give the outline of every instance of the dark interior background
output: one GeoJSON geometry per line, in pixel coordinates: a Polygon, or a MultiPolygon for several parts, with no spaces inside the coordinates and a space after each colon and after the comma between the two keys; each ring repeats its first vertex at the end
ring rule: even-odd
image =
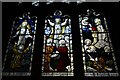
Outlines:
{"type": "MultiPolygon", "coordinates": [[[[20,17],[22,16],[24,12],[30,12],[31,14],[31,16],[37,16],[38,18],[37,28],[35,41],[35,45],[33,59],[32,69],[32,73],[30,77],[7,77],[3,77],[2,80],[6,80],[4,79],[11,80],[21,80],[23,79],[28,80],[32,79],[30,80],[53,79],[51,80],[61,79],[59,80],[68,79],[79,79],[84,78],[85,80],[87,79],[91,79],[95,80],[99,79],[98,77],[93,79],[94,78],[90,78],[84,77],[84,73],[83,66],[81,50],[80,40],[79,31],[78,15],[83,13],[86,14],[87,9],[93,8],[96,12],[97,13],[102,13],[105,15],[110,33],[110,36],[112,41],[113,47],[115,54],[116,59],[118,66],[119,74],[120,72],[120,65],[119,67],[120,61],[120,44],[119,33],[120,35],[119,24],[119,3],[99,3],[95,2],[93,3],[91,2],[87,3],[82,3],[78,5],[76,4],[78,3],[69,3],[71,4],[63,3],[53,3],[46,5],[46,3],[39,3],[39,6],[32,6],[32,3],[28,3],[24,2],[24,3],[18,5],[18,3],[14,2],[15,3],[9,2],[11,3],[4,2],[2,5],[2,56],[3,54],[2,58],[4,58],[5,50],[6,50],[10,34],[13,22],[15,18],[16,17],[20,17]],[[42,77],[41,74],[41,63],[43,47],[43,43],[44,29],[44,25],[45,17],[49,15],[53,15],[53,13],[57,10],[61,10],[63,14],[63,15],[67,14],[71,16],[71,20],[73,39],[73,45],[74,63],[74,76],[72,77],[42,77]]],[[[106,76],[105,79],[107,78],[106,76]]]]}

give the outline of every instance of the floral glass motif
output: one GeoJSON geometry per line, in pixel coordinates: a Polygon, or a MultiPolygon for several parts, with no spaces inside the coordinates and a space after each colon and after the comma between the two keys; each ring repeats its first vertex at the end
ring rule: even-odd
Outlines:
{"type": "Polygon", "coordinates": [[[47,16],[45,20],[45,24],[44,31],[45,31],[44,36],[43,55],[42,62],[42,76],[71,76],[75,75],[73,73],[73,59],[72,42],[71,25],[71,21],[70,16],[66,15],[62,16],[62,12],[58,10],[56,12],[55,10],[54,16],[47,16]]]}
{"type": "Polygon", "coordinates": [[[109,33],[106,21],[106,19],[103,14],[96,14],[94,10],[93,9],[89,9],[88,11],[87,9],[87,15],[79,15],[79,22],[80,32],[81,40],[82,50],[83,60],[85,76],[118,76],[118,70],[115,60],[115,58],[112,45],[111,42],[109,33]]]}
{"type": "Polygon", "coordinates": [[[7,76],[29,76],[31,73],[32,60],[34,47],[35,39],[36,28],[37,22],[37,18],[36,16],[30,17],[29,15],[30,13],[28,12],[23,15],[23,17],[16,17],[14,22],[13,23],[13,24],[9,40],[7,48],[5,57],[3,65],[3,77],[4,75],[7,76]]]}

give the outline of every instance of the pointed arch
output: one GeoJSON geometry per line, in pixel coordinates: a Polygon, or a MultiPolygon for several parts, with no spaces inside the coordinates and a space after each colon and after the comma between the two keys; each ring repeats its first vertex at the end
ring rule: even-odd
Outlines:
{"type": "Polygon", "coordinates": [[[31,72],[32,63],[33,53],[35,41],[36,28],[37,22],[37,18],[36,16],[32,16],[31,18],[30,13],[29,11],[28,13],[24,13],[22,17],[16,17],[14,21],[13,20],[13,25],[11,31],[9,40],[8,45],[6,51],[5,57],[3,65],[3,77],[4,75],[7,76],[30,76],[31,72]]]}
{"type": "Polygon", "coordinates": [[[79,15],[79,23],[80,33],[82,49],[83,60],[84,68],[84,72],[85,76],[118,76],[118,71],[115,58],[113,49],[109,33],[110,33],[107,26],[106,19],[103,14],[96,14],[94,10],[92,9],[88,9],[87,11],[87,15],[79,15]]]}

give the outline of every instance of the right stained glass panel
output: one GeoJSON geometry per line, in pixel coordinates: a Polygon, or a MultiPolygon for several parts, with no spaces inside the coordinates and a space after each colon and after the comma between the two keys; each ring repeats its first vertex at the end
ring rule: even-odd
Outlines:
{"type": "Polygon", "coordinates": [[[80,32],[81,40],[82,50],[83,60],[85,76],[118,76],[119,74],[118,75],[118,70],[115,58],[113,49],[110,38],[109,31],[107,26],[106,19],[103,14],[96,14],[94,10],[93,9],[89,9],[88,11],[87,9],[87,15],[79,15],[79,22],[80,32]]]}

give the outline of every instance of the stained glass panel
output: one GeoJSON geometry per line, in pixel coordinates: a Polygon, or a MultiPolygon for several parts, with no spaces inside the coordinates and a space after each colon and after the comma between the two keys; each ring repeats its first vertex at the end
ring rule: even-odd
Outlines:
{"type": "Polygon", "coordinates": [[[83,15],[79,15],[79,21],[80,33],[82,49],[83,60],[85,76],[118,76],[118,70],[117,65],[115,61],[115,58],[113,49],[110,37],[109,32],[107,25],[106,19],[103,14],[96,14],[94,10],[93,9],[89,9],[88,11],[87,9],[87,15],[81,14],[83,15]]]}
{"type": "Polygon", "coordinates": [[[58,10],[56,12],[55,10],[54,16],[47,16],[45,20],[45,24],[44,31],[45,31],[44,36],[44,40],[43,51],[42,68],[42,76],[71,76],[75,75],[73,73],[73,57],[72,42],[71,25],[71,21],[70,16],[66,15],[62,16],[62,12],[58,10]]]}
{"type": "Polygon", "coordinates": [[[5,57],[3,65],[3,76],[29,76],[31,73],[32,62],[33,54],[35,39],[36,28],[37,22],[37,17],[35,16],[29,17],[30,13],[28,12],[23,15],[23,17],[16,17],[13,23],[12,29],[11,31],[9,40],[8,45],[6,51],[5,57]]]}

